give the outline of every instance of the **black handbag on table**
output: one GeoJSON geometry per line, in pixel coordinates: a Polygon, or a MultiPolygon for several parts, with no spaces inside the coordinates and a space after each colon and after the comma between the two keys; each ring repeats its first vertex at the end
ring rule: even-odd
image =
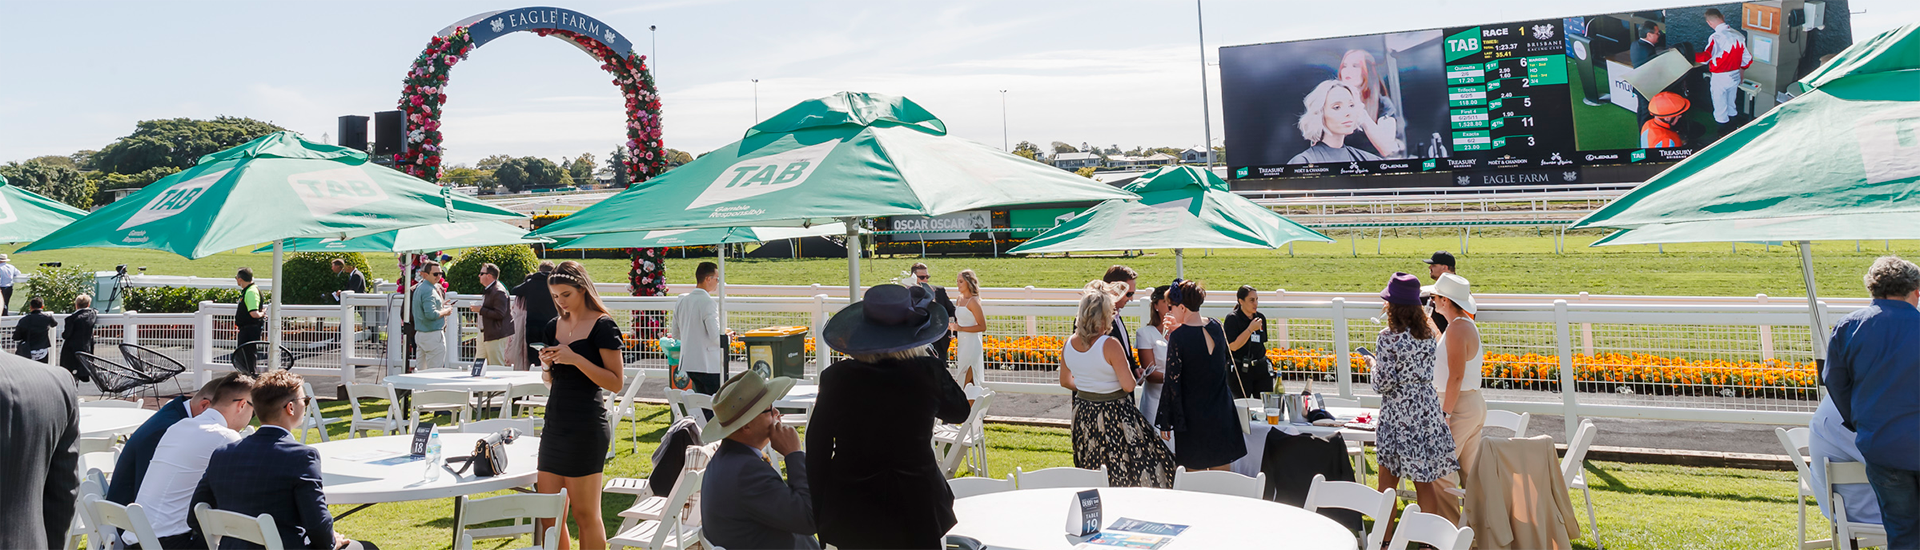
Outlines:
{"type": "Polygon", "coordinates": [[[493,477],[506,473],[508,465],[508,456],[504,447],[518,437],[519,430],[513,428],[509,428],[497,433],[491,434],[477,441],[472,456],[448,458],[448,462],[462,461],[466,463],[455,475],[463,475],[470,469],[474,469],[476,477],[493,477]]]}

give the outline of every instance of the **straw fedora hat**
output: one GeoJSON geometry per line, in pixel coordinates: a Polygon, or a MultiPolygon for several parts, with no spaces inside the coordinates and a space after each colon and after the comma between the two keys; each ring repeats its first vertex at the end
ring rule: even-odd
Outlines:
{"type": "Polygon", "coordinates": [[[1472,294],[1470,281],[1456,274],[1445,273],[1434,284],[1421,287],[1421,295],[1426,296],[1438,295],[1447,298],[1453,302],[1463,311],[1469,314],[1477,314],[1477,305],[1472,294]]]}
{"type": "Polygon", "coordinates": [[[702,428],[701,438],[708,441],[719,441],[750,422],[790,391],[795,384],[795,380],[787,377],[778,377],[768,380],[757,372],[749,369],[731,378],[713,398],[714,417],[702,428]]]}

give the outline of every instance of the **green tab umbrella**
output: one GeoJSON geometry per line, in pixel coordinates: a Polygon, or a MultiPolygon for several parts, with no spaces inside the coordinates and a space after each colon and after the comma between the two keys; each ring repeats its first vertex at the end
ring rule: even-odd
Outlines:
{"type": "MultiPolygon", "coordinates": [[[[845,224],[836,222],[808,227],[728,227],[642,231],[591,234],[569,239],[549,248],[554,249],[617,248],[639,248],[717,245],[846,234],[845,224]]],[[[717,295],[721,327],[726,326],[726,301],[725,264],[726,255],[723,251],[717,257],[719,284],[717,295]]]]}
{"type": "MultiPolygon", "coordinates": [[[[549,243],[551,239],[526,236],[527,231],[517,226],[499,221],[484,221],[435,224],[388,231],[349,239],[341,239],[336,237],[288,239],[284,250],[300,252],[376,252],[409,253],[498,245],[549,243]]],[[[271,250],[272,246],[268,245],[254,251],[259,252],[271,250]]]]}
{"type": "Polygon", "coordinates": [[[0,241],[12,243],[34,241],[87,215],[87,212],[9,184],[4,177],[0,177],[0,241]]]}
{"type": "Polygon", "coordinates": [[[1109,200],[1011,249],[1010,253],[1040,253],[1124,249],[1174,248],[1176,252],[1176,272],[1184,278],[1183,248],[1276,248],[1293,241],[1332,242],[1330,238],[1273,212],[1229,191],[1227,183],[1206,169],[1187,166],[1162,167],[1142,175],[1124,189],[1139,194],[1138,200],[1109,200]]]}
{"type": "MultiPolygon", "coordinates": [[[[1805,93],[1777,107],[1727,137],[1657,175],[1633,191],[1573,224],[1572,228],[1603,227],[1625,229],[1597,242],[1594,246],[1680,242],[1798,241],[1813,325],[1821,328],[1812,274],[1810,240],[1920,239],[1920,136],[1920,25],[1907,25],[1851,47],[1820,68],[1804,84],[1805,93]]],[[[1824,357],[1824,340],[1815,329],[1815,357],[1824,357]]]]}
{"type": "MultiPolygon", "coordinates": [[[[273,277],[280,279],[282,239],[329,236],[345,238],[428,224],[520,218],[525,216],[453,192],[449,189],[370,162],[365,152],[307,141],[290,132],[276,132],[232,148],[200,157],[195,166],[158,181],[35,241],[21,252],[88,247],[158,249],[193,259],[266,241],[274,241],[273,277]]],[[[275,284],[270,309],[273,346],[278,349],[281,284],[275,284]]],[[[268,353],[272,365],[277,366],[279,354],[268,353]]]]}
{"type": "MultiPolygon", "coordinates": [[[[805,226],[877,216],[912,215],[934,216],[969,210],[1026,205],[1085,202],[1134,197],[1130,193],[984,145],[946,135],[944,123],[905,97],[843,92],[828,97],[802,102],[749,129],[742,139],[540,229],[536,234],[557,237],[642,230],[748,226],[805,226]]],[[[850,293],[857,299],[859,248],[856,235],[849,235],[850,293]]]]}

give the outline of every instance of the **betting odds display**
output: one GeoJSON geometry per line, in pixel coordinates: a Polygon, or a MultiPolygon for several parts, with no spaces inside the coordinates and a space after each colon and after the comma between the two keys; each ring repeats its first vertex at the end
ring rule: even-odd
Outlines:
{"type": "Polygon", "coordinates": [[[1393,175],[1428,174],[1420,181],[1444,180],[1453,185],[1536,185],[1581,183],[1583,167],[1670,163],[1682,160],[1798,92],[1791,84],[1852,42],[1845,1],[1773,0],[1263,44],[1223,47],[1220,54],[1230,177],[1237,180],[1341,177],[1353,187],[1395,186],[1393,175]]]}

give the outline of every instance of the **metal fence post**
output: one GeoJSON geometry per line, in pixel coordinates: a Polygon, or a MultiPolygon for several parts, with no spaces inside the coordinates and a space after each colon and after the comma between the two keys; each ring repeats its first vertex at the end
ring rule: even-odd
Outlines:
{"type": "Polygon", "coordinates": [[[1345,297],[1336,297],[1331,300],[1332,310],[1332,321],[1334,353],[1336,360],[1336,372],[1339,395],[1344,398],[1349,398],[1353,397],[1351,356],[1348,351],[1350,344],[1347,326],[1347,320],[1344,315],[1345,303],[1345,297]]]}
{"type": "Polygon", "coordinates": [[[1555,336],[1560,372],[1561,388],[1564,406],[1563,420],[1566,440],[1570,445],[1579,422],[1576,379],[1574,370],[1568,316],[1568,309],[1566,300],[1554,300],[1554,314],[1555,336]]]}

